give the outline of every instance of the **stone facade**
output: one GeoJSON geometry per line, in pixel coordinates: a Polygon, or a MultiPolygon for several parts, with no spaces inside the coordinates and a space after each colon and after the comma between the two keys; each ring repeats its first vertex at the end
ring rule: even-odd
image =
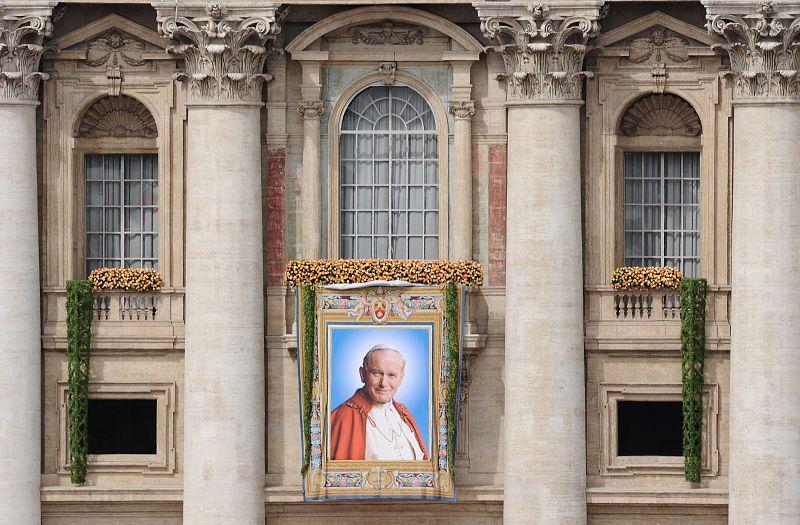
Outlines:
{"type": "Polygon", "coordinates": [[[197,0],[138,2],[0,0],[0,242],[0,397],[7,401],[0,409],[0,516],[14,524],[276,523],[380,523],[549,524],[799,523],[800,519],[800,323],[798,150],[800,8],[792,4],[727,2],[430,2],[426,4],[300,2],[296,4],[197,0]],[[486,285],[467,294],[456,503],[407,501],[304,503],[301,495],[295,292],[281,283],[285,262],[296,257],[339,257],[342,253],[343,165],[339,127],[352,98],[371,86],[408,86],[426,100],[436,121],[437,238],[439,258],[479,260],[485,268],[486,285]],[[625,155],[632,152],[687,152],[699,154],[699,275],[709,280],[701,484],[684,482],[681,457],[619,455],[619,402],[681,400],[680,321],[670,294],[626,295],[609,287],[609,275],[625,258],[625,155]],[[70,485],[66,427],[66,280],[86,277],[89,155],[155,154],[158,174],[157,266],[166,283],[160,294],[99,293],[95,303],[90,396],[157,400],[156,455],[90,456],[86,485],[70,485]]]}

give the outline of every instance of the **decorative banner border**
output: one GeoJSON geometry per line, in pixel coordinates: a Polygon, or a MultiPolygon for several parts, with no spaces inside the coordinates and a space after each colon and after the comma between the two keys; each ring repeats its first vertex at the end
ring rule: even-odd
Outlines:
{"type": "Polygon", "coordinates": [[[297,303],[303,309],[310,307],[309,294],[313,294],[313,315],[298,311],[298,368],[300,388],[302,443],[307,455],[303,476],[304,499],[308,501],[332,499],[405,498],[456,501],[453,464],[458,419],[462,341],[462,311],[463,295],[452,284],[448,294],[448,286],[405,286],[399,287],[354,285],[348,289],[320,287],[298,289],[297,303]],[[331,398],[331,334],[340,329],[364,330],[366,335],[382,329],[391,330],[396,328],[425,329],[431,333],[427,381],[429,392],[428,422],[428,459],[399,461],[353,460],[329,460],[328,428],[331,398]],[[454,335],[458,342],[456,358],[450,357],[450,338],[454,335]],[[306,352],[308,336],[313,337],[313,350],[306,352]],[[448,298],[456,304],[448,306],[448,298]]]}

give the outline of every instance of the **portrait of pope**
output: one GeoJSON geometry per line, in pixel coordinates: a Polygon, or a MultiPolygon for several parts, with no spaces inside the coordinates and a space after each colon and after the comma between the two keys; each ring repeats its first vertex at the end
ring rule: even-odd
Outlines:
{"type": "Polygon", "coordinates": [[[429,456],[422,434],[409,409],[395,399],[403,381],[407,362],[400,351],[386,344],[376,344],[368,350],[358,370],[362,387],[356,390],[352,396],[334,409],[330,416],[330,460],[371,460],[375,461],[428,460],[429,456]]]}

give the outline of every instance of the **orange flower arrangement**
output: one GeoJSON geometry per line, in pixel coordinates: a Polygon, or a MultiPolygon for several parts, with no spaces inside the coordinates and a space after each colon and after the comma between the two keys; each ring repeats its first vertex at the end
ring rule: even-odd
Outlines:
{"type": "Polygon", "coordinates": [[[679,289],[682,279],[682,273],[679,269],[672,267],[620,267],[615,269],[611,277],[611,284],[614,288],[623,290],[640,289],[658,289],[662,288],[673,289],[679,289]]]}
{"type": "Polygon", "coordinates": [[[377,280],[399,280],[417,284],[442,284],[451,283],[475,286],[481,286],[483,282],[483,269],[479,263],[472,261],[447,261],[368,259],[348,259],[324,260],[293,260],[288,263],[285,273],[285,283],[296,286],[361,283],[377,280]]]}
{"type": "Polygon", "coordinates": [[[149,268],[108,268],[104,267],[93,270],[90,274],[89,277],[95,291],[100,290],[121,290],[141,292],[148,291],[159,291],[164,284],[161,276],[155,269],[149,268]]]}

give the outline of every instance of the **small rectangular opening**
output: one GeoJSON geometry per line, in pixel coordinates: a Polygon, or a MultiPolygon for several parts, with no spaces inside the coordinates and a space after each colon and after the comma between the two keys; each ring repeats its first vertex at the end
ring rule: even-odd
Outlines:
{"type": "Polygon", "coordinates": [[[617,401],[618,434],[618,456],[682,456],[682,432],[683,418],[681,401],[617,401]]]}
{"type": "Polygon", "coordinates": [[[88,454],[157,454],[157,399],[88,399],[88,454]]]}

